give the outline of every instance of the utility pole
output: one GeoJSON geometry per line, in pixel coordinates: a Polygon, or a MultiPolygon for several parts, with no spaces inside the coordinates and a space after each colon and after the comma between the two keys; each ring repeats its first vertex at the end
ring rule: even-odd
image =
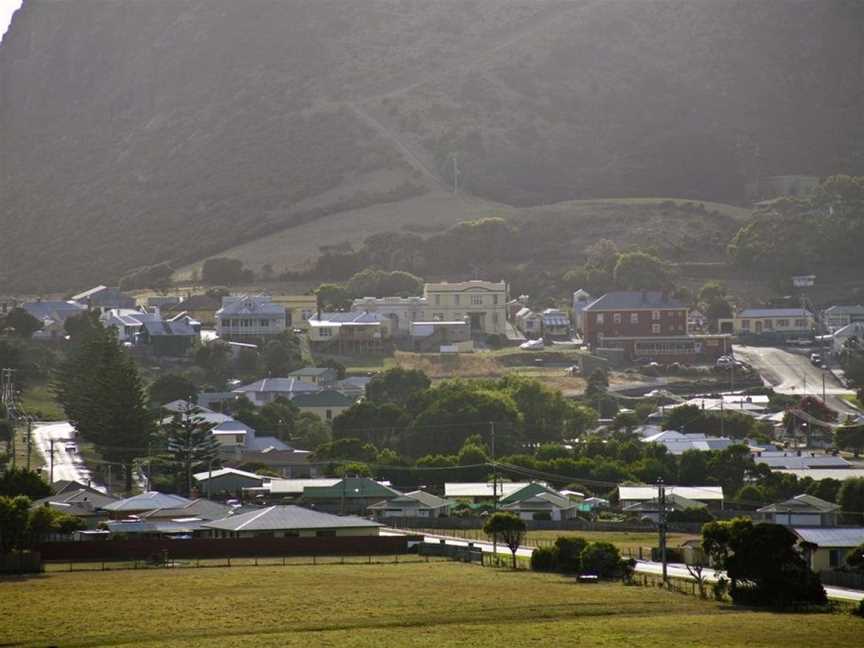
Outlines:
{"type": "Polygon", "coordinates": [[[55,441],[54,437],[49,439],[50,451],[50,456],[49,463],[50,461],[49,479],[49,483],[53,485],[54,479],[54,447],[55,441]]]}
{"type": "Polygon", "coordinates": [[[11,465],[14,469],[16,465],[16,445],[18,413],[17,412],[14,382],[14,369],[10,368],[3,368],[0,372],[0,400],[6,412],[6,417],[10,424],[11,428],[11,465]]]}
{"type": "Polygon", "coordinates": [[[27,461],[26,463],[27,471],[30,471],[31,467],[32,441],[32,420],[29,416],[26,418],[27,428],[27,461]]]}
{"type": "Polygon", "coordinates": [[[667,532],[666,513],[666,495],[665,486],[662,477],[657,480],[658,488],[658,523],[659,539],[662,567],[662,579],[664,586],[668,584],[667,561],[667,555],[666,548],[667,540],[666,536],[667,532]]]}
{"type": "MultiPolygon", "coordinates": [[[[495,449],[495,423],[490,421],[490,449],[493,472],[493,514],[497,512],[498,508],[498,484],[497,467],[495,449]]],[[[498,564],[497,545],[497,534],[493,534],[493,560],[496,565],[498,564]]]]}
{"type": "Polygon", "coordinates": [[[451,153],[450,156],[452,164],[453,182],[453,193],[457,194],[459,190],[459,181],[460,173],[458,161],[458,157],[456,153],[451,153]]]}

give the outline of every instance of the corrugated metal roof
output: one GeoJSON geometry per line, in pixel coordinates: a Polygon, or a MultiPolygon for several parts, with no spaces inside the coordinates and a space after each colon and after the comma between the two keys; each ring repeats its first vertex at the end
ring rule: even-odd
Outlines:
{"type": "Polygon", "coordinates": [[[321,387],[315,384],[302,381],[296,378],[285,378],[266,378],[234,389],[232,393],[248,393],[252,392],[293,394],[298,393],[312,393],[321,391],[321,387]]]}
{"type": "Polygon", "coordinates": [[[193,474],[193,478],[197,481],[202,481],[211,478],[216,478],[228,475],[240,476],[263,481],[266,478],[253,473],[233,468],[227,467],[211,471],[205,471],[193,474]]]}
{"type": "Polygon", "coordinates": [[[145,511],[163,508],[176,508],[186,506],[192,501],[179,495],[165,494],[155,491],[150,491],[141,494],[107,504],[101,507],[103,510],[123,512],[124,511],[145,511]]]}
{"type": "Polygon", "coordinates": [[[202,527],[231,531],[263,531],[325,529],[382,527],[381,524],[355,516],[338,516],[291,505],[276,505],[261,510],[237,515],[233,515],[220,520],[204,523],[202,527]]]}
{"type": "Polygon", "coordinates": [[[272,479],[266,486],[271,494],[294,494],[298,495],[302,494],[305,488],[310,487],[331,486],[341,481],[337,479],[319,478],[321,479],[272,479]]]}
{"type": "Polygon", "coordinates": [[[747,308],[738,313],[737,317],[742,318],[805,318],[812,316],[809,312],[801,308],[747,308]]]}
{"type": "Polygon", "coordinates": [[[864,542],[864,528],[852,528],[834,527],[832,528],[793,528],[794,532],[805,542],[820,547],[826,547],[849,548],[858,546],[864,542]]]}
{"type": "Polygon", "coordinates": [[[802,494],[794,497],[783,502],[771,504],[758,509],[757,512],[762,513],[811,512],[828,513],[839,510],[841,507],[838,505],[808,494],[802,494]]]}
{"type": "MultiPolygon", "coordinates": [[[[493,484],[490,482],[461,482],[455,483],[449,482],[445,484],[445,497],[493,497],[496,493],[493,492],[493,484]]],[[[532,482],[498,482],[497,495],[500,497],[505,497],[532,484],[532,482]]]]}
{"type": "MultiPolygon", "coordinates": [[[[665,488],[667,495],[677,495],[689,499],[699,501],[711,500],[721,502],[724,498],[722,486],[667,486],[665,488]]],[[[619,499],[630,501],[650,500],[657,497],[658,489],[656,485],[640,485],[636,486],[619,486],[619,499]]]]}

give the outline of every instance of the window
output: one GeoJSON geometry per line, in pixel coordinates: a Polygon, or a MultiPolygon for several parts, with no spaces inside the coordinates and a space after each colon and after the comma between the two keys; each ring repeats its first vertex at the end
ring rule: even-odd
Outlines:
{"type": "Polygon", "coordinates": [[[598,313],[595,317],[596,324],[600,325],[604,324],[604,314],[602,313],[598,313]]]}
{"type": "Polygon", "coordinates": [[[661,317],[660,312],[661,311],[652,311],[652,321],[659,321],[661,317]]]}
{"type": "Polygon", "coordinates": [[[304,321],[310,319],[313,313],[313,311],[307,309],[303,309],[301,312],[301,317],[304,321]]]}
{"type": "Polygon", "coordinates": [[[331,409],[327,409],[326,412],[326,420],[330,421],[331,419],[332,421],[332,411],[331,409]]]}
{"type": "Polygon", "coordinates": [[[244,435],[235,435],[235,443],[239,444],[243,444],[245,439],[244,440],[244,435]]]}
{"type": "Polygon", "coordinates": [[[631,313],[630,316],[630,323],[633,324],[638,324],[639,322],[639,313],[631,313]]]}
{"type": "Polygon", "coordinates": [[[471,304],[474,305],[482,305],[483,301],[482,295],[472,295],[471,300],[471,304]]]}
{"type": "MultiPolygon", "coordinates": [[[[781,319],[777,321],[777,326],[780,328],[788,328],[789,324],[789,320],[785,319],[781,319]]],[[[766,320],[766,325],[769,320],[766,320]]],[[[770,328],[767,325],[766,328],[770,328]]]]}
{"type": "Polygon", "coordinates": [[[319,337],[323,338],[327,338],[332,337],[332,329],[329,327],[321,327],[319,330],[319,337]]]}
{"type": "Polygon", "coordinates": [[[804,319],[796,319],[795,322],[795,327],[799,329],[802,329],[806,327],[806,324],[804,319]]]}
{"type": "Polygon", "coordinates": [[[443,313],[438,312],[440,313],[434,313],[433,316],[433,320],[436,321],[443,321],[444,317],[443,313]]]}
{"type": "Polygon", "coordinates": [[[829,566],[833,568],[839,566],[840,562],[840,553],[838,549],[831,549],[829,552],[829,566]]]}
{"type": "Polygon", "coordinates": [[[493,313],[492,316],[492,320],[493,324],[497,325],[499,322],[499,317],[498,313],[493,313]]]}
{"type": "Polygon", "coordinates": [[[264,328],[269,327],[269,320],[263,319],[259,321],[259,323],[260,327],[264,328]]]}
{"type": "Polygon", "coordinates": [[[772,330],[774,322],[770,319],[766,320],[765,319],[764,326],[767,331],[768,330],[772,330]]]}
{"type": "Polygon", "coordinates": [[[457,312],[453,316],[455,320],[460,320],[462,316],[461,313],[457,312]]]}
{"type": "Polygon", "coordinates": [[[454,303],[455,305],[459,305],[460,303],[460,295],[456,294],[458,295],[454,295],[454,303]]]}
{"type": "Polygon", "coordinates": [[[661,331],[661,325],[657,323],[653,323],[651,326],[651,332],[654,334],[659,334],[661,331]]]}
{"type": "Polygon", "coordinates": [[[616,324],[620,324],[622,321],[622,317],[621,313],[614,313],[613,316],[613,322],[616,324]]]}
{"type": "Polygon", "coordinates": [[[499,301],[499,297],[496,293],[496,295],[493,295],[493,305],[498,305],[499,301]]]}
{"type": "Polygon", "coordinates": [[[751,325],[750,320],[746,319],[742,320],[741,325],[742,329],[747,330],[751,329],[750,323],[751,325]]]}

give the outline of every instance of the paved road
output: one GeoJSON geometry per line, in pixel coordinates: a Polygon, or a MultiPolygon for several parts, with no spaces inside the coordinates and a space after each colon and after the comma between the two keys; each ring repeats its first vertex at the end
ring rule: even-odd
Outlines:
{"type": "Polygon", "coordinates": [[[63,480],[73,480],[85,484],[89,482],[94,487],[104,491],[104,487],[96,484],[90,471],[84,464],[74,443],[74,428],[67,422],[58,422],[54,423],[36,423],[33,432],[34,443],[45,460],[46,466],[45,471],[47,477],[49,472],[51,449],[51,440],[54,439],[54,464],[53,477],[54,481],[63,480]]]}
{"type": "MultiPolygon", "coordinates": [[[[438,542],[443,539],[448,545],[461,546],[467,546],[471,541],[474,546],[489,554],[493,551],[493,544],[487,541],[472,541],[435,534],[425,534],[423,539],[427,542],[438,542]]],[[[830,586],[825,586],[826,594],[830,599],[852,601],[859,601],[864,600],[864,591],[854,590],[830,586]]],[[[635,572],[656,575],[662,575],[662,564],[657,562],[636,560],[635,572]]],[[[667,567],[667,573],[671,577],[695,580],[683,564],[669,563],[667,567]]],[[[707,582],[714,582],[717,578],[717,571],[709,569],[704,569],[703,574],[707,582]]],[[[534,547],[520,547],[517,551],[517,556],[530,558],[534,547]]],[[[507,556],[511,555],[508,547],[498,544],[498,553],[507,556]]],[[[388,529],[388,533],[407,533],[407,531],[388,529]]]]}
{"type": "Polygon", "coordinates": [[[829,371],[816,367],[804,356],[773,347],[759,347],[735,345],[734,350],[736,358],[750,364],[778,393],[789,394],[822,396],[824,379],[826,402],[833,408],[843,413],[858,414],[857,410],[848,405],[839,395],[855,393],[839,383],[829,371]]]}

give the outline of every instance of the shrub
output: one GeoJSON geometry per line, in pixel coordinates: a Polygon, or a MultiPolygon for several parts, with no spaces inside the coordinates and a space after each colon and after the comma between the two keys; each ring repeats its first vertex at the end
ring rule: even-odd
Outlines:
{"type": "Polygon", "coordinates": [[[534,549],[531,556],[530,565],[532,570],[542,572],[550,572],[557,571],[559,567],[559,555],[557,547],[554,546],[550,547],[539,547],[534,549]]]}
{"type": "Polygon", "coordinates": [[[860,600],[857,606],[857,607],[854,608],[852,613],[857,616],[864,618],[864,600],[860,600]]]}
{"type": "Polygon", "coordinates": [[[594,542],[587,545],[583,551],[581,556],[582,562],[582,571],[596,574],[601,578],[607,579],[616,577],[621,570],[621,559],[619,551],[615,546],[610,543],[604,542],[594,542]]]}
{"type": "Polygon", "coordinates": [[[578,537],[569,537],[563,536],[556,539],[555,546],[558,553],[558,560],[561,571],[568,573],[576,573],[582,570],[582,554],[588,543],[584,538],[578,537]]]}

